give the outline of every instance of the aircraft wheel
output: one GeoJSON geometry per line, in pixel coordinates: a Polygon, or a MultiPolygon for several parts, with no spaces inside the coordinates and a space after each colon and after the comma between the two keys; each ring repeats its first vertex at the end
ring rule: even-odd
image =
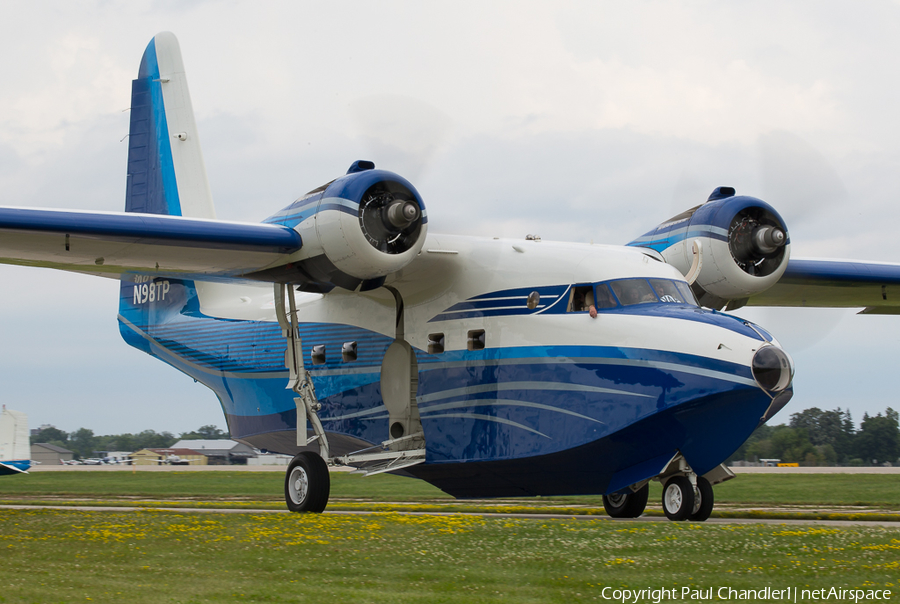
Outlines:
{"type": "Polygon", "coordinates": [[[713,489],[708,480],[702,477],[697,478],[698,499],[695,503],[693,512],[689,517],[690,521],[702,522],[706,520],[710,517],[714,504],[714,500],[713,489]]]}
{"type": "Polygon", "coordinates": [[[327,505],[330,489],[330,478],[326,462],[316,453],[304,451],[295,456],[288,467],[285,480],[285,498],[288,509],[293,512],[308,512],[319,513],[323,511],[327,505]]]}
{"type": "Polygon", "coordinates": [[[662,504],[664,512],[667,518],[672,521],[679,521],[687,519],[689,515],[693,512],[694,504],[694,489],[687,477],[683,476],[674,476],[667,481],[663,489],[662,504]]]}
{"type": "Polygon", "coordinates": [[[623,494],[617,493],[603,496],[603,501],[604,507],[608,515],[614,518],[636,518],[643,514],[648,499],[649,489],[649,485],[647,484],[636,492],[623,494]]]}

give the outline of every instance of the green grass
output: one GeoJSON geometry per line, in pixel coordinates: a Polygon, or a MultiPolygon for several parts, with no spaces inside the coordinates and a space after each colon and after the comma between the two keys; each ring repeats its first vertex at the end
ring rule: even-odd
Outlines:
{"type": "Polygon", "coordinates": [[[882,474],[744,474],[715,487],[716,501],[723,503],[748,504],[834,506],[855,505],[896,509],[900,506],[900,475],[882,474]]]}
{"type": "Polygon", "coordinates": [[[390,603],[571,602],[601,600],[602,588],[700,588],[825,587],[899,590],[900,527],[813,527],[774,525],[709,525],[661,522],[641,523],[600,520],[542,520],[457,516],[407,516],[395,514],[368,516],[138,512],[17,511],[0,510],[0,603],[39,602],[281,602],[390,603]]]}

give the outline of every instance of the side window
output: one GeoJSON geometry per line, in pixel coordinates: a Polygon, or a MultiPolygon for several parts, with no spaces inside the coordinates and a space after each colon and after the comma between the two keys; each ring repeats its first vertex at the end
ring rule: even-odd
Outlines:
{"type": "Polygon", "coordinates": [[[595,297],[596,303],[595,305],[598,310],[616,307],[617,304],[611,293],[608,284],[602,283],[596,286],[595,290],[596,294],[595,297]]]}
{"type": "Polygon", "coordinates": [[[311,360],[313,365],[321,365],[326,363],[326,349],[325,345],[313,345],[311,352],[311,360]]]}
{"type": "Polygon", "coordinates": [[[569,304],[567,312],[578,312],[587,311],[591,305],[595,305],[593,289],[592,285],[581,285],[572,287],[569,304]]]}
{"type": "Polygon", "coordinates": [[[358,346],[356,341],[352,341],[343,343],[342,348],[342,360],[345,362],[352,362],[357,360],[358,356],[358,346]]]}
{"type": "Polygon", "coordinates": [[[428,334],[428,340],[427,349],[429,354],[439,354],[444,352],[445,346],[445,337],[443,333],[437,333],[433,334],[428,334]]]}
{"type": "Polygon", "coordinates": [[[467,348],[469,351],[480,350],[484,349],[486,344],[485,335],[485,331],[483,330],[474,330],[468,331],[467,338],[467,348]]]}

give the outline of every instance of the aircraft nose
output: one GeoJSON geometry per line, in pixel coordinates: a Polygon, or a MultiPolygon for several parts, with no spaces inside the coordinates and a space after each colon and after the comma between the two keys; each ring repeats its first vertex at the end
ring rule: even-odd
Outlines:
{"type": "Polygon", "coordinates": [[[794,372],[794,366],[791,358],[784,350],[774,345],[767,345],[759,349],[754,355],[752,362],[752,373],[758,384],[765,390],[771,392],[781,392],[790,386],[794,372]]]}

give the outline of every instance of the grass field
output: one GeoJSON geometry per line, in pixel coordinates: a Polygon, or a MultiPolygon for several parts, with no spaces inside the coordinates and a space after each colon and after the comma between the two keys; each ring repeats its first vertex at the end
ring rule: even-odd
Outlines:
{"type": "MultiPolygon", "coordinates": [[[[518,603],[604,601],[604,589],[706,589],[819,588],[888,589],[900,594],[900,524],[883,526],[735,525],[613,521],[605,519],[508,518],[472,515],[407,515],[390,512],[371,515],[316,515],[163,511],[166,499],[174,505],[283,508],[281,473],[176,471],[170,472],[45,472],[0,480],[0,502],[135,504],[155,507],[135,512],[0,509],[0,604],[44,602],[180,602],[451,603],[514,602],[518,603]]],[[[900,482],[895,475],[745,475],[716,487],[717,500],[725,506],[794,505],[829,507],[858,504],[887,513],[900,501],[900,482]]],[[[386,475],[370,477],[335,473],[329,509],[407,509],[603,512],[599,497],[532,498],[497,502],[455,502],[422,481],[386,475]]],[[[657,503],[660,489],[655,484],[650,502],[657,503]]]]}
{"type": "Polygon", "coordinates": [[[754,589],[799,586],[900,590],[900,527],[841,527],[765,525],[712,525],[660,522],[615,522],[607,520],[518,519],[474,516],[414,516],[395,514],[355,516],[276,514],[177,513],[156,511],[112,512],[53,510],[25,511],[0,510],[0,603],[39,602],[198,602],[470,603],[485,602],[573,602],[602,600],[603,588],[714,588],[754,589]]]}

